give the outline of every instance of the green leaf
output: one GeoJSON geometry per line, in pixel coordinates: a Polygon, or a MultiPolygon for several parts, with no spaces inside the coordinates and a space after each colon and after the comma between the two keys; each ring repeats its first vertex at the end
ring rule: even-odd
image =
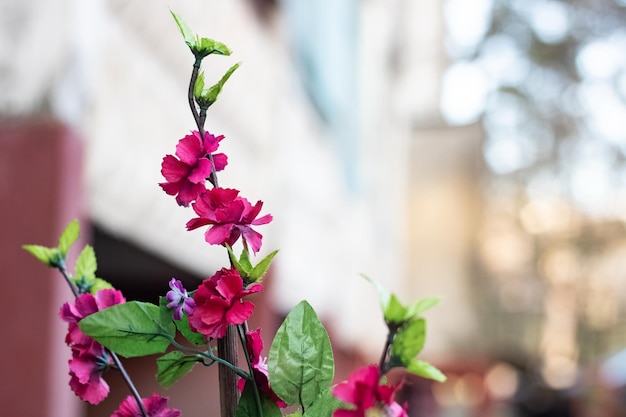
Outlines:
{"type": "Polygon", "coordinates": [[[244,267],[240,262],[236,255],[234,253],[231,246],[226,244],[226,247],[229,255],[230,261],[242,278],[246,278],[248,271],[246,271],[244,267]]]}
{"type": "Polygon", "coordinates": [[[440,298],[436,297],[427,297],[429,298],[424,298],[416,302],[408,307],[407,314],[408,318],[413,318],[421,314],[427,310],[435,306],[440,302],[440,298]]]}
{"type": "Polygon", "coordinates": [[[94,250],[90,245],[86,245],[84,249],[81,252],[76,262],[75,278],[80,279],[85,278],[87,282],[95,280],[95,274],[97,267],[97,262],[94,250]]]}
{"type": "Polygon", "coordinates": [[[249,253],[246,247],[244,247],[241,253],[239,260],[239,262],[243,269],[245,273],[246,278],[252,269],[253,268],[250,260],[249,253]]]}
{"type": "Polygon", "coordinates": [[[195,37],[193,33],[181,17],[172,11],[170,10],[171,13],[176,22],[177,25],[183,37],[186,44],[191,48],[194,44],[194,39],[195,37]]]}
{"type": "Polygon", "coordinates": [[[265,274],[269,268],[273,259],[279,251],[277,249],[269,254],[258,263],[249,273],[248,277],[251,281],[258,282],[265,274]]]}
{"type": "Polygon", "coordinates": [[[407,308],[401,304],[398,298],[395,294],[391,294],[389,301],[387,305],[383,311],[384,319],[387,324],[400,325],[407,320],[407,308]]]}
{"type": "Polygon", "coordinates": [[[59,240],[58,248],[59,252],[63,259],[65,259],[69,250],[74,243],[78,239],[80,230],[79,222],[76,220],[72,220],[68,225],[62,233],[59,240]]]}
{"type": "Polygon", "coordinates": [[[269,352],[268,365],[269,378],[275,393],[285,402],[292,405],[298,404],[307,409],[329,385],[334,375],[334,360],[330,340],[326,331],[313,309],[306,301],[302,301],[289,313],[277,332],[269,352]]]}
{"type": "Polygon", "coordinates": [[[181,320],[173,320],[173,310],[167,307],[168,301],[166,297],[162,296],[159,299],[160,318],[162,322],[173,321],[176,327],[186,340],[195,345],[203,345],[207,343],[202,334],[195,332],[190,328],[187,313],[183,312],[183,316],[181,320]]]}
{"type": "Polygon", "coordinates": [[[188,356],[180,351],[172,351],[162,356],[157,359],[157,373],[156,378],[160,385],[166,388],[168,388],[185,375],[190,372],[197,362],[202,362],[201,358],[197,356],[188,356]]]}
{"type": "Polygon", "coordinates": [[[249,383],[246,383],[239,402],[235,415],[235,417],[282,417],[282,414],[278,406],[264,391],[259,391],[262,413],[258,412],[257,404],[253,385],[249,383]]]}
{"type": "Polygon", "coordinates": [[[89,288],[89,292],[94,295],[99,291],[103,289],[107,289],[114,288],[112,284],[107,281],[103,279],[99,278],[96,277],[91,283],[90,287],[89,288]]]}
{"type": "Polygon", "coordinates": [[[426,320],[421,318],[411,320],[400,328],[393,341],[392,348],[392,352],[393,356],[399,359],[404,366],[408,365],[421,351],[423,349],[426,337],[426,320]]]}
{"type": "Polygon", "coordinates": [[[200,72],[197,77],[194,86],[194,92],[193,90],[194,97],[197,100],[201,99],[204,88],[205,82],[204,73],[200,72]]]}
{"type": "Polygon", "coordinates": [[[348,408],[349,406],[332,395],[332,387],[327,387],[318,397],[309,408],[306,409],[303,417],[331,417],[334,411],[340,408],[348,408]]]}
{"type": "Polygon", "coordinates": [[[51,267],[55,267],[59,265],[63,261],[57,248],[49,248],[44,246],[38,245],[24,245],[21,247],[30,253],[43,263],[51,267]]]}
{"type": "Polygon", "coordinates": [[[207,38],[200,38],[196,37],[192,50],[196,56],[204,57],[211,54],[215,54],[227,56],[231,55],[231,50],[224,44],[215,40],[207,38]]]}
{"type": "Polygon", "coordinates": [[[445,382],[447,378],[442,372],[432,365],[427,362],[415,359],[406,367],[408,371],[419,376],[430,379],[440,382],[445,382]]]}
{"type": "Polygon", "coordinates": [[[80,329],[86,334],[109,349],[124,357],[135,357],[165,352],[175,335],[175,326],[171,320],[163,322],[160,315],[159,307],[151,303],[133,301],[116,305],[83,318],[79,323],[80,329]]]}
{"type": "Polygon", "coordinates": [[[212,86],[207,90],[203,91],[202,97],[210,104],[215,102],[223,87],[226,82],[234,72],[240,65],[240,63],[236,63],[236,64],[230,67],[227,71],[222,77],[219,82],[212,86]]]}

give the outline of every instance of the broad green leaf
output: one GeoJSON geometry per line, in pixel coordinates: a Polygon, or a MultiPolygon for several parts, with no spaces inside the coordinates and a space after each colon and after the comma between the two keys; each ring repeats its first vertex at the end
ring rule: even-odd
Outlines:
{"type": "Polygon", "coordinates": [[[193,33],[181,17],[172,11],[170,10],[171,13],[176,22],[177,25],[183,37],[186,44],[191,48],[193,47],[195,37],[193,33]]]}
{"type": "Polygon", "coordinates": [[[270,349],[268,361],[268,369],[270,382],[275,393],[288,404],[294,405],[298,404],[307,409],[329,385],[334,375],[334,360],[330,340],[326,331],[313,309],[305,300],[292,309],[278,330],[270,349]]]}
{"type": "Polygon", "coordinates": [[[175,320],[174,322],[176,326],[180,333],[184,336],[186,340],[195,345],[203,345],[207,343],[203,335],[192,330],[189,325],[188,316],[185,312],[181,320],[175,320]]]}
{"type": "Polygon", "coordinates": [[[257,283],[265,274],[269,268],[273,259],[279,251],[277,249],[269,254],[258,263],[250,272],[248,276],[249,279],[257,283]]]}
{"type": "Polygon", "coordinates": [[[157,359],[157,373],[156,378],[160,385],[167,389],[182,377],[192,370],[195,364],[203,360],[199,357],[194,355],[189,357],[180,351],[172,351],[162,356],[157,359]]]}
{"type": "Polygon", "coordinates": [[[407,318],[412,318],[420,315],[427,310],[435,306],[440,302],[440,298],[436,297],[428,297],[420,300],[409,306],[407,312],[407,318]]]}
{"type": "Polygon", "coordinates": [[[446,381],[446,376],[442,372],[432,365],[427,362],[415,359],[408,364],[407,369],[410,372],[419,376],[437,381],[442,382],[446,381]]]}
{"type": "Polygon", "coordinates": [[[399,359],[404,366],[408,365],[422,350],[426,339],[426,320],[421,318],[411,320],[401,327],[393,340],[392,349],[392,354],[399,359]]]}
{"type": "Polygon", "coordinates": [[[292,413],[285,416],[286,417],[302,417],[302,411],[301,409],[297,409],[296,411],[292,413]]]}
{"type": "Polygon", "coordinates": [[[95,279],[95,274],[97,267],[97,262],[94,250],[90,245],[86,245],[84,249],[81,252],[76,262],[75,275],[77,279],[85,278],[89,282],[95,279]]]}
{"type": "Polygon", "coordinates": [[[74,243],[78,239],[80,230],[79,222],[76,220],[72,220],[68,225],[62,233],[59,240],[58,249],[61,256],[65,259],[69,250],[74,243]]]}
{"type": "Polygon", "coordinates": [[[162,322],[158,306],[144,302],[132,301],[126,303],[115,305],[106,309],[83,318],[79,323],[80,329],[86,334],[109,349],[124,357],[133,357],[165,352],[175,335],[175,326],[172,321],[162,322]]]}
{"type": "Polygon", "coordinates": [[[329,386],[322,392],[309,408],[307,408],[303,416],[304,417],[331,417],[334,411],[340,408],[346,408],[349,406],[332,395],[332,387],[329,386]]]}
{"type": "Polygon", "coordinates": [[[55,248],[49,248],[44,246],[38,245],[24,245],[21,247],[30,253],[43,263],[49,266],[54,267],[59,266],[63,262],[63,258],[61,258],[59,251],[55,248]]]}
{"type": "Polygon", "coordinates": [[[207,90],[203,91],[203,98],[211,104],[215,102],[223,87],[226,82],[234,72],[240,65],[240,63],[236,63],[236,64],[230,67],[227,71],[222,77],[219,82],[212,86],[207,90]]]}
{"type": "Polygon", "coordinates": [[[258,410],[254,388],[252,384],[246,383],[239,402],[235,415],[235,417],[282,417],[282,414],[278,406],[265,392],[261,391],[259,393],[262,411],[262,414],[258,410]]]}

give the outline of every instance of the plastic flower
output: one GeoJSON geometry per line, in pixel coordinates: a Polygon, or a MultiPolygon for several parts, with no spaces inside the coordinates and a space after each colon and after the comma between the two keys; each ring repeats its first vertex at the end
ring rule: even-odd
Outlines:
{"type": "Polygon", "coordinates": [[[102,374],[114,364],[111,358],[104,348],[98,343],[94,341],[90,348],[76,349],[72,349],[72,359],[68,360],[71,378],[69,385],[73,392],[81,399],[95,405],[103,401],[107,396],[109,392],[109,386],[106,381],[102,378],[102,374]]]}
{"type": "Polygon", "coordinates": [[[190,220],[186,226],[189,231],[206,225],[212,225],[205,233],[205,241],[211,244],[227,244],[232,246],[240,236],[248,243],[255,254],[261,248],[262,235],[252,229],[252,225],[260,225],[269,223],[273,218],[270,214],[257,218],[263,204],[260,200],[253,207],[246,198],[238,196],[239,191],[234,189],[215,188],[202,193],[192,206],[198,217],[190,220]]]}
{"type": "Polygon", "coordinates": [[[333,417],[408,417],[406,408],[395,402],[393,398],[398,387],[387,385],[380,385],[380,376],[379,367],[372,365],[357,370],[350,375],[347,381],[336,386],[333,391],[333,395],[340,400],[354,405],[354,409],[339,409],[334,411],[333,417]]]}
{"type": "Polygon", "coordinates": [[[83,347],[89,349],[93,341],[93,339],[84,334],[80,329],[77,324],[82,318],[111,306],[123,303],[126,301],[123,295],[119,290],[113,289],[102,289],[94,295],[90,293],[82,294],[76,298],[74,303],[66,303],[62,306],[59,314],[62,319],[69,323],[68,330],[65,341],[70,346],[74,348],[79,348],[83,347]]]}
{"type": "MultiPolygon", "coordinates": [[[[267,367],[266,358],[260,356],[263,348],[263,342],[260,333],[260,328],[254,331],[250,331],[246,332],[247,349],[253,371],[254,379],[258,387],[270,397],[279,407],[283,408],[287,406],[285,402],[281,400],[271,388],[269,382],[268,368],[267,367]]],[[[238,380],[237,387],[242,393],[248,381],[243,378],[238,380]]]]}
{"type": "Polygon", "coordinates": [[[189,296],[187,291],[183,286],[181,281],[174,278],[172,278],[169,283],[171,290],[166,293],[166,298],[169,302],[167,305],[168,308],[173,308],[173,318],[176,320],[181,320],[183,316],[183,311],[188,314],[192,313],[195,307],[195,301],[189,296]]]}
{"type": "Polygon", "coordinates": [[[236,325],[241,324],[247,320],[253,312],[254,304],[248,301],[243,301],[242,298],[249,294],[262,291],[263,285],[254,283],[244,289],[242,278],[236,270],[223,268],[213,276],[203,281],[194,294],[195,310],[188,316],[190,327],[195,331],[204,335],[206,339],[223,337],[226,333],[228,325],[236,325]]]}
{"type": "MultiPolygon", "coordinates": [[[[212,173],[212,167],[208,156],[217,150],[219,142],[224,138],[223,134],[217,137],[206,131],[203,141],[198,131],[194,131],[180,140],[176,147],[176,156],[166,155],[163,159],[161,173],[167,181],[158,185],[169,195],[176,196],[176,200],[179,205],[187,207],[193,201],[206,189],[205,183],[212,173]]],[[[227,157],[222,153],[212,154],[216,171],[222,171],[227,164],[227,157]]]]}
{"type": "MultiPolygon", "coordinates": [[[[155,393],[149,398],[142,398],[143,405],[146,410],[148,417],[178,417],[182,414],[180,410],[166,407],[168,398],[160,396],[155,393]]],[[[110,417],[142,417],[141,411],[137,402],[133,396],[128,396],[121,402],[119,408],[110,417]]]]}

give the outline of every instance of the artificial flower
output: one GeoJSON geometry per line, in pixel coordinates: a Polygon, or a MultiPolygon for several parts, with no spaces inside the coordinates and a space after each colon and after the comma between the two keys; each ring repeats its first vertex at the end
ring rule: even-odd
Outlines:
{"type": "Polygon", "coordinates": [[[174,278],[172,278],[169,283],[171,290],[166,293],[166,298],[169,302],[167,305],[168,308],[173,308],[173,318],[176,320],[181,320],[183,316],[183,311],[188,314],[192,313],[195,307],[195,302],[193,298],[189,296],[187,291],[183,286],[181,281],[174,278]]]}
{"type": "MultiPolygon", "coordinates": [[[[193,201],[206,189],[205,183],[212,173],[212,165],[208,157],[217,150],[219,143],[225,136],[215,136],[205,131],[204,140],[201,140],[199,131],[194,131],[180,140],[176,147],[176,157],[172,155],[166,155],[163,159],[161,173],[167,181],[158,185],[169,195],[176,196],[176,200],[179,205],[187,207],[193,201]]],[[[222,153],[212,154],[216,172],[223,170],[227,163],[227,157],[222,153]]]]}
{"type": "MultiPolygon", "coordinates": [[[[147,413],[147,417],[178,417],[182,414],[180,410],[166,407],[168,398],[160,396],[155,393],[149,398],[142,398],[142,402],[147,413]]],[[[133,396],[127,396],[120,404],[119,408],[110,417],[144,417],[137,402],[133,396]]]]}
{"type": "Polygon", "coordinates": [[[354,405],[354,409],[339,409],[334,411],[333,417],[408,417],[406,406],[402,406],[393,400],[397,387],[380,384],[380,374],[379,369],[376,365],[371,365],[357,370],[350,375],[347,381],[337,385],[333,391],[333,395],[340,400],[350,404],[354,405]]]}
{"type": "Polygon", "coordinates": [[[242,298],[249,294],[262,291],[263,285],[254,283],[243,289],[243,279],[236,270],[223,268],[213,276],[204,280],[194,293],[195,309],[189,316],[189,324],[192,329],[204,335],[206,339],[223,337],[226,333],[228,325],[236,325],[241,324],[247,320],[253,312],[254,304],[248,301],[243,301],[242,298]]]}
{"type": "Polygon", "coordinates": [[[68,332],[65,339],[67,344],[74,348],[84,347],[89,348],[93,340],[82,332],[78,326],[78,322],[83,318],[94,313],[114,305],[123,303],[126,301],[123,295],[119,290],[113,289],[102,289],[94,295],[90,293],[81,294],[76,298],[74,303],[66,303],[62,306],[59,314],[62,319],[69,323],[68,332]]]}
{"type": "Polygon", "coordinates": [[[205,241],[211,244],[228,245],[232,246],[241,236],[255,254],[261,249],[262,235],[252,229],[252,226],[260,225],[269,223],[273,218],[270,214],[257,218],[263,204],[262,201],[258,201],[253,207],[246,198],[238,196],[239,191],[234,189],[214,188],[205,192],[199,196],[192,206],[198,217],[190,220],[186,226],[189,231],[206,225],[212,226],[205,232],[205,241]]]}
{"type": "MultiPolygon", "coordinates": [[[[287,406],[270,387],[268,370],[267,365],[266,358],[261,356],[261,354],[263,347],[263,342],[260,333],[260,328],[254,331],[250,331],[246,332],[247,349],[252,369],[255,382],[259,388],[269,396],[279,407],[283,408],[287,406]]],[[[242,393],[248,381],[243,378],[238,380],[237,387],[242,393]]]]}
{"type": "Polygon", "coordinates": [[[98,404],[106,398],[109,392],[109,386],[106,381],[102,378],[102,374],[114,364],[110,356],[103,346],[94,341],[89,348],[83,346],[81,349],[72,349],[72,359],[68,360],[71,378],[69,384],[71,389],[79,398],[94,405],[98,404]]]}

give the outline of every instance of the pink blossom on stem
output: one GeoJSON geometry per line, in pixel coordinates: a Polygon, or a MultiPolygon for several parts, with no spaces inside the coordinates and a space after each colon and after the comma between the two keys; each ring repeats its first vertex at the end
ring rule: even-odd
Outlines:
{"type": "MultiPolygon", "coordinates": [[[[260,328],[254,331],[250,331],[246,332],[247,349],[253,371],[254,380],[259,389],[269,395],[269,397],[273,399],[279,407],[284,408],[287,404],[278,397],[276,393],[272,390],[270,386],[268,370],[266,360],[261,354],[263,347],[263,342],[260,333],[260,328]]],[[[243,378],[238,380],[237,387],[242,393],[248,381],[243,378]]]]}
{"type": "Polygon", "coordinates": [[[109,386],[106,381],[102,378],[102,374],[114,364],[111,357],[101,345],[94,341],[90,348],[72,349],[72,359],[69,360],[70,387],[75,394],[81,399],[94,405],[98,404],[106,398],[109,392],[109,386]]]}
{"type": "Polygon", "coordinates": [[[262,235],[252,229],[252,226],[260,225],[269,223],[273,218],[270,214],[257,218],[262,208],[262,201],[258,201],[253,207],[246,198],[238,196],[239,191],[234,189],[214,188],[200,195],[192,206],[198,217],[190,220],[186,226],[189,231],[203,226],[210,225],[209,229],[205,232],[205,239],[207,243],[222,245],[227,244],[231,246],[237,241],[240,236],[248,243],[254,253],[259,252],[262,241],[262,235]]]}
{"type": "Polygon", "coordinates": [[[196,199],[198,195],[205,191],[205,183],[212,173],[212,166],[208,156],[212,154],[216,172],[223,170],[227,164],[227,157],[222,153],[213,154],[218,149],[219,143],[225,136],[215,136],[205,131],[204,140],[201,140],[199,131],[194,131],[180,140],[176,147],[176,156],[166,155],[163,159],[161,173],[167,181],[158,185],[169,195],[176,196],[177,203],[182,206],[187,206],[196,199]]]}
{"type": "Polygon", "coordinates": [[[349,377],[347,381],[337,385],[333,391],[333,395],[340,400],[350,404],[354,405],[354,409],[339,409],[334,411],[333,417],[408,417],[406,406],[402,406],[394,401],[394,395],[398,388],[390,385],[380,385],[380,374],[379,369],[375,364],[355,370],[349,377]]]}
{"type": "Polygon", "coordinates": [[[74,348],[79,348],[83,347],[90,348],[93,340],[82,332],[78,326],[78,322],[83,318],[94,313],[114,305],[123,303],[126,301],[123,295],[119,290],[113,289],[102,289],[94,295],[90,293],[81,294],[76,298],[74,303],[64,303],[59,313],[61,319],[69,323],[68,330],[65,341],[70,346],[74,348]]]}
{"type": "Polygon", "coordinates": [[[249,294],[262,291],[263,285],[254,283],[243,289],[243,279],[236,270],[223,268],[213,276],[204,280],[194,294],[195,310],[188,316],[190,327],[195,331],[204,335],[206,339],[224,337],[228,326],[241,324],[247,320],[253,312],[254,304],[248,301],[243,301],[242,298],[249,294]]]}
{"type": "MultiPolygon", "coordinates": [[[[142,398],[142,402],[147,413],[148,417],[178,417],[182,414],[180,410],[166,407],[168,398],[160,396],[155,393],[149,398],[142,398]]],[[[120,404],[119,408],[110,417],[142,417],[142,413],[135,398],[131,396],[127,396],[120,404]]]]}

